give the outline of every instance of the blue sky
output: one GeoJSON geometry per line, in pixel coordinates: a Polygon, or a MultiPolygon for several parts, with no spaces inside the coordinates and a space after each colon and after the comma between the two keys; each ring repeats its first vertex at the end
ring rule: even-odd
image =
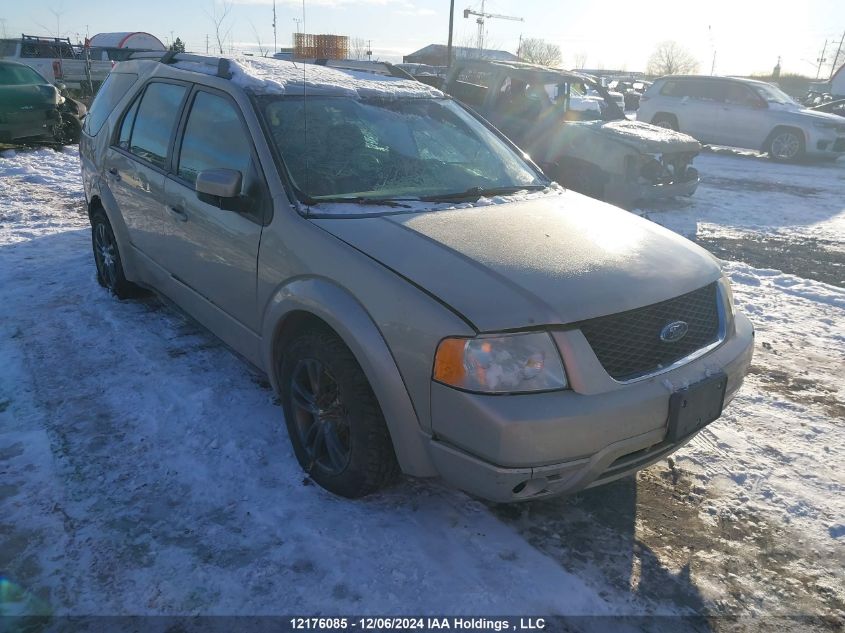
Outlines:
{"type": "MultiPolygon", "coordinates": [[[[597,1],[581,0],[487,0],[486,11],[522,17],[524,22],[488,20],[487,41],[492,46],[516,51],[520,36],[545,38],[561,45],[565,66],[574,66],[577,55],[586,55],[588,67],[600,66],[642,70],[657,42],[673,38],[688,47],[700,61],[702,71],[709,71],[715,49],[717,74],[735,74],[770,70],[781,55],[783,70],[813,75],[825,39],[829,39],[827,57],[831,59],[845,28],[845,3],[841,0],[815,0],[786,2],[751,0],[710,0],[690,3],[682,0],[597,1]]],[[[179,35],[194,51],[205,52],[205,35],[214,33],[207,12],[212,12],[213,0],[114,2],[110,0],[29,0],[25,2],[4,1],[0,16],[0,28],[10,35],[55,33],[57,29],[72,38],[107,31],[149,31],[164,41],[179,35]],[[58,28],[55,12],[61,14],[58,28]]],[[[305,0],[305,28],[308,32],[337,33],[371,40],[375,56],[392,61],[431,42],[446,42],[449,0],[305,0]]],[[[231,41],[236,50],[252,50],[258,36],[264,45],[272,47],[271,0],[235,0],[231,12],[231,41]]],[[[297,26],[293,18],[303,18],[301,1],[277,0],[277,26],[279,46],[288,45],[297,26]]],[[[476,30],[474,19],[463,19],[463,8],[480,8],[480,0],[456,0],[455,37],[458,42],[474,41],[476,30]]]]}

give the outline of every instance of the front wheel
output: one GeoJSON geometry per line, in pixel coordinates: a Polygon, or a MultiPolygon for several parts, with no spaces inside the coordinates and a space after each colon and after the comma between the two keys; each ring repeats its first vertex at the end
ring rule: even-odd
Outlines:
{"type": "Polygon", "coordinates": [[[769,154],[773,160],[781,162],[789,162],[796,161],[802,158],[805,151],[803,134],[801,134],[795,130],[784,129],[775,132],[770,140],[768,148],[769,154]]]}
{"type": "Polygon", "coordinates": [[[389,433],[378,402],[364,373],[350,350],[337,335],[324,327],[303,333],[293,339],[283,352],[279,370],[279,380],[287,429],[298,462],[316,483],[331,492],[349,498],[362,497],[387,485],[398,476],[398,467],[389,433]]]}

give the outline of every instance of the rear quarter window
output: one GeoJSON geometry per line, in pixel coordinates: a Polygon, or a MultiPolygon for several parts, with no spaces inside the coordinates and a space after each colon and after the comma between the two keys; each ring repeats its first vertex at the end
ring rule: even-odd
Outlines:
{"type": "Polygon", "coordinates": [[[686,96],[682,81],[666,81],[660,90],[660,94],[663,96],[676,97],[681,97],[686,96]]]}
{"type": "Polygon", "coordinates": [[[138,75],[133,73],[121,73],[111,72],[101,86],[85,119],[84,130],[87,134],[94,136],[99,132],[106,120],[120,100],[138,79],[138,75]]]}

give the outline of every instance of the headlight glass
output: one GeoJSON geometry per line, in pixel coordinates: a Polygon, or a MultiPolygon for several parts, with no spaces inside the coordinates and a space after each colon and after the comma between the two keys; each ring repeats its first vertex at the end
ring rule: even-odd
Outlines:
{"type": "Polygon", "coordinates": [[[537,332],[472,338],[450,338],[442,340],[435,356],[434,379],[447,385],[471,391],[490,393],[514,393],[563,389],[568,385],[560,354],[548,332],[537,332]]]}

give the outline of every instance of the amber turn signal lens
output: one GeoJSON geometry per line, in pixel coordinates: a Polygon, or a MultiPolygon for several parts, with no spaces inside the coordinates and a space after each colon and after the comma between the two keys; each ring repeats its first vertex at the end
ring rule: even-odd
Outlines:
{"type": "Polygon", "coordinates": [[[447,384],[458,385],[462,383],[466,373],[466,369],[464,365],[465,349],[468,339],[453,338],[449,339],[444,339],[439,345],[436,353],[434,371],[434,379],[447,384]]]}

